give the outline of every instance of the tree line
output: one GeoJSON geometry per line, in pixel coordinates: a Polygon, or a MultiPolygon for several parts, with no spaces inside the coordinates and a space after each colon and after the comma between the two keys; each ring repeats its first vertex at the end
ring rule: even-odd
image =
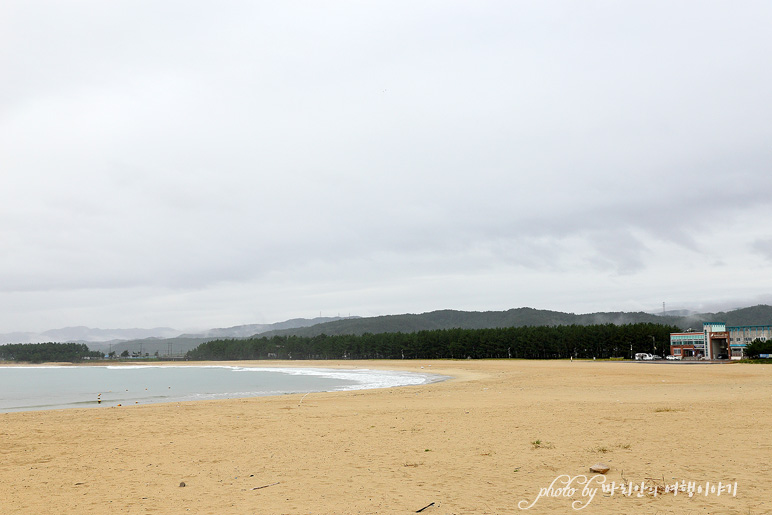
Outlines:
{"type": "Polygon", "coordinates": [[[534,326],[480,329],[448,329],[428,330],[406,333],[367,333],[360,335],[277,336],[240,339],[222,339],[206,342],[186,353],[189,359],[202,360],[319,359],[462,359],[505,358],[528,359],[608,358],[617,357],[631,358],[633,354],[640,352],[669,354],[669,333],[681,331],[678,327],[650,323],[590,325],[534,326]]]}
{"type": "Polygon", "coordinates": [[[763,354],[768,355],[772,355],[772,340],[767,340],[763,341],[759,339],[756,339],[746,346],[745,351],[745,356],[749,358],[759,358],[763,354]]]}
{"type": "Polygon", "coordinates": [[[23,344],[10,344],[0,345],[0,360],[37,363],[48,362],[77,362],[82,360],[87,357],[100,357],[104,356],[101,352],[89,350],[88,346],[84,344],[72,343],[51,343],[23,344]]]}

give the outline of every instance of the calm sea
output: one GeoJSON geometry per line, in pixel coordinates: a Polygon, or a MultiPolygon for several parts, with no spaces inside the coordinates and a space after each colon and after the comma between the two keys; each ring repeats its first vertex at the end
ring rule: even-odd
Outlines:
{"type": "Polygon", "coordinates": [[[311,392],[351,390],[423,384],[443,380],[444,376],[403,372],[359,369],[349,370],[314,368],[278,368],[219,366],[182,366],[128,365],[124,366],[56,366],[0,367],[0,412],[111,406],[216,399],[236,398],[311,392]]]}

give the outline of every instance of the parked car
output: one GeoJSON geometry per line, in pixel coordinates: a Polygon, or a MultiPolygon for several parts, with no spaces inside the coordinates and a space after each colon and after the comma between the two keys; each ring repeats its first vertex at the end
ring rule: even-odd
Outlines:
{"type": "Polygon", "coordinates": [[[661,360],[663,359],[662,356],[656,355],[652,355],[651,358],[651,360],[661,360]]]}
{"type": "Polygon", "coordinates": [[[669,355],[664,359],[669,360],[680,360],[681,358],[681,356],[671,355],[669,355]]]}
{"type": "Polygon", "coordinates": [[[724,360],[729,359],[729,358],[728,354],[722,353],[721,354],[717,354],[716,359],[720,360],[724,360]]]}
{"type": "Polygon", "coordinates": [[[639,353],[635,354],[635,360],[647,360],[647,361],[652,359],[651,355],[647,353],[639,353]]]}

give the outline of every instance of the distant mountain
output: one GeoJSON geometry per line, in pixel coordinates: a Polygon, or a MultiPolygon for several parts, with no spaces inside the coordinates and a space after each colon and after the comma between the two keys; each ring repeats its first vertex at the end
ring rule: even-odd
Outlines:
{"type": "Polygon", "coordinates": [[[579,315],[575,314],[529,308],[520,308],[503,311],[473,312],[446,310],[417,314],[394,315],[329,322],[308,327],[264,332],[260,336],[284,335],[315,336],[322,334],[332,335],[395,332],[414,332],[424,330],[460,328],[471,329],[505,327],[532,326],[577,325],[651,323],[677,326],[684,330],[690,327],[701,330],[703,322],[713,321],[724,322],[728,325],[757,325],[772,324],[772,308],[768,304],[726,312],[697,314],[685,316],[665,316],[639,312],[604,312],[579,315]]]}
{"type": "Polygon", "coordinates": [[[306,336],[395,332],[415,332],[425,330],[459,328],[471,329],[528,326],[537,326],[650,323],[676,326],[684,330],[690,328],[701,330],[703,322],[723,322],[730,326],[743,325],[772,325],[772,305],[759,305],[725,312],[711,313],[695,313],[679,316],[634,312],[604,312],[585,314],[577,314],[523,307],[509,310],[476,312],[449,310],[441,310],[418,314],[404,314],[362,318],[358,317],[320,317],[312,319],[294,319],[272,324],[253,324],[214,329],[194,334],[181,334],[174,329],[163,327],[151,329],[95,329],[84,327],[71,327],[39,333],[20,332],[0,334],[0,343],[72,342],[87,343],[91,349],[107,352],[112,350],[119,354],[125,350],[164,356],[168,354],[180,355],[202,343],[213,339],[242,338],[253,336],[293,335],[306,336]]]}
{"type": "Polygon", "coordinates": [[[38,342],[35,338],[37,335],[37,333],[27,332],[14,332],[8,333],[0,334],[0,344],[19,343],[29,343],[38,342]]]}
{"type": "Polygon", "coordinates": [[[148,339],[162,339],[177,338],[206,341],[221,338],[243,338],[267,331],[309,326],[344,319],[341,317],[319,317],[311,319],[298,318],[271,324],[254,324],[212,329],[198,333],[184,334],[180,331],[167,327],[160,327],[149,329],[102,329],[79,326],[48,330],[41,333],[27,332],[17,332],[0,334],[0,344],[14,343],[72,342],[89,344],[92,348],[101,348],[116,344],[120,342],[144,341],[148,339]]]}
{"type": "Polygon", "coordinates": [[[149,329],[107,329],[91,328],[82,326],[48,330],[41,333],[25,332],[19,332],[0,334],[0,343],[32,343],[55,342],[69,342],[88,343],[115,340],[124,340],[146,338],[150,337],[163,338],[173,337],[179,335],[180,331],[166,327],[160,327],[149,329]]]}
{"type": "Polygon", "coordinates": [[[246,338],[259,334],[266,331],[288,329],[297,327],[301,328],[344,319],[340,317],[317,317],[312,319],[298,318],[271,324],[256,324],[242,325],[225,328],[217,328],[193,334],[184,334],[171,338],[149,338],[125,340],[116,340],[101,342],[90,342],[88,347],[107,353],[113,350],[118,356],[123,352],[147,354],[153,356],[157,352],[159,356],[179,356],[205,342],[217,339],[246,338]]]}
{"type": "Polygon", "coordinates": [[[321,334],[331,335],[394,332],[413,332],[425,330],[458,328],[473,329],[504,327],[533,326],[612,324],[622,324],[644,322],[662,324],[673,324],[672,317],[665,317],[644,313],[626,313],[620,312],[587,314],[581,315],[525,307],[503,311],[469,312],[465,311],[443,310],[419,314],[392,315],[330,322],[303,328],[297,328],[264,332],[259,336],[286,335],[313,336],[321,334]]]}
{"type": "Polygon", "coordinates": [[[268,331],[307,327],[323,323],[331,322],[344,319],[341,317],[317,317],[312,319],[298,318],[276,323],[268,324],[256,324],[242,325],[225,328],[217,328],[206,331],[200,333],[179,335],[182,337],[197,338],[203,337],[208,338],[239,338],[248,337],[268,331]]]}
{"type": "Polygon", "coordinates": [[[177,336],[180,331],[166,327],[160,327],[149,329],[131,328],[133,329],[103,329],[78,326],[46,331],[40,334],[46,341],[79,341],[86,342],[125,339],[133,339],[153,337],[164,338],[177,336]]]}
{"type": "Polygon", "coordinates": [[[173,338],[152,338],[123,341],[119,340],[107,342],[96,342],[88,343],[89,348],[93,350],[98,350],[106,354],[110,352],[115,352],[119,357],[122,352],[127,351],[131,354],[137,353],[137,354],[153,356],[157,354],[160,356],[182,356],[188,351],[196,347],[202,343],[216,339],[211,337],[177,337],[173,338]]]}
{"type": "MultiPolygon", "coordinates": [[[[710,314],[697,315],[700,321],[711,322],[711,321],[720,322],[724,322],[729,326],[762,325],[772,325],[772,306],[766,305],[757,305],[757,306],[742,308],[729,311],[710,314]]],[[[690,320],[694,317],[685,317],[686,320],[690,320]]]]}
{"type": "Polygon", "coordinates": [[[651,314],[660,315],[675,317],[684,317],[697,314],[697,312],[691,310],[685,309],[681,309],[677,310],[669,310],[663,313],[659,313],[657,312],[651,314]]]}

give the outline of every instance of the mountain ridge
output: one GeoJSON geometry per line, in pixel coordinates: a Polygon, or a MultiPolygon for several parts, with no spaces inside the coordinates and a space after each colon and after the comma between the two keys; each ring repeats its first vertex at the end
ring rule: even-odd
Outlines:
{"type": "Polygon", "coordinates": [[[693,314],[685,316],[665,316],[642,312],[601,312],[585,314],[577,314],[523,307],[502,311],[489,311],[477,312],[450,310],[440,310],[419,314],[403,314],[335,321],[302,328],[267,331],[256,336],[307,336],[374,333],[387,332],[413,332],[424,330],[461,328],[468,329],[526,326],[578,325],[652,323],[677,326],[685,330],[691,327],[701,330],[702,322],[719,321],[730,325],[761,325],[772,324],[772,305],[759,305],[726,312],[693,314]]]}
{"type": "Polygon", "coordinates": [[[474,329],[527,326],[537,326],[654,323],[701,330],[703,322],[723,322],[729,325],[772,325],[772,306],[762,304],[754,306],[716,313],[694,313],[684,316],[665,315],[640,312],[602,312],[579,314],[523,307],[500,311],[466,311],[446,309],[416,314],[409,313],[371,317],[318,317],[310,319],[297,318],[271,324],[248,324],[212,329],[198,333],[184,333],[163,327],[151,329],[91,329],[81,326],[46,331],[42,333],[14,333],[0,334],[0,343],[32,343],[36,337],[39,342],[56,341],[56,335],[84,336],[89,337],[60,340],[66,342],[85,343],[94,350],[113,351],[119,354],[124,351],[163,355],[183,353],[204,342],[219,339],[297,335],[308,336],[394,332],[416,332],[426,330],[461,328],[474,329]],[[140,333],[141,337],[95,340],[96,335],[121,336],[140,333]]]}

